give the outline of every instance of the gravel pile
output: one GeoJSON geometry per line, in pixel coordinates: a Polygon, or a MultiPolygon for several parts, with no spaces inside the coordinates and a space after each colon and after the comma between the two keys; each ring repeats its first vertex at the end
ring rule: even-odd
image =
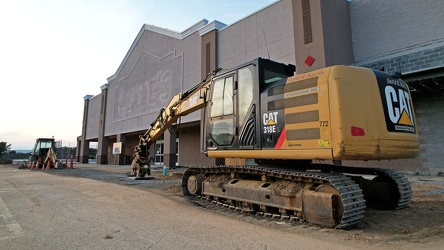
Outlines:
{"type": "MultiPolygon", "coordinates": [[[[152,174],[148,180],[136,180],[128,178],[127,179],[127,175],[130,171],[129,166],[127,170],[114,171],[110,171],[105,168],[100,170],[96,169],[80,168],[69,169],[59,170],[54,170],[46,171],[45,173],[62,176],[78,177],[83,178],[87,178],[107,182],[120,184],[124,185],[128,185],[139,188],[143,188],[162,189],[181,186],[181,178],[171,178],[163,176],[161,170],[153,171],[152,169],[152,174]]],[[[180,168],[178,171],[180,172],[180,168]]]]}
{"type": "Polygon", "coordinates": [[[424,195],[443,195],[444,193],[444,189],[437,189],[439,190],[434,190],[428,191],[421,193],[424,195]]]}
{"type": "MultiPolygon", "coordinates": [[[[410,182],[423,183],[431,184],[444,185],[444,179],[435,177],[433,178],[409,178],[409,180],[410,182]]],[[[419,194],[424,195],[443,195],[444,193],[444,189],[434,189],[436,190],[431,190],[422,192],[419,194]]]]}

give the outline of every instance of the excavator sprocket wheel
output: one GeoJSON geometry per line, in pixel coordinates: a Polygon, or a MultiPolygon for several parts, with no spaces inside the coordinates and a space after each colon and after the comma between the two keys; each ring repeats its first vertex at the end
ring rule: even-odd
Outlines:
{"type": "Polygon", "coordinates": [[[187,185],[188,192],[192,195],[200,195],[202,190],[202,183],[205,179],[205,176],[201,174],[197,174],[199,175],[193,175],[188,178],[187,185]]]}

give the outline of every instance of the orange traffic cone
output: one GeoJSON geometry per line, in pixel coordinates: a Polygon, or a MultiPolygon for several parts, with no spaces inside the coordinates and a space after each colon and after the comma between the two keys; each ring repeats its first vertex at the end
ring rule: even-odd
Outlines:
{"type": "Polygon", "coordinates": [[[34,170],[39,170],[40,168],[39,169],[39,164],[40,163],[36,162],[34,170]]]}
{"type": "Polygon", "coordinates": [[[35,166],[35,162],[33,162],[32,161],[30,170],[34,170],[35,166]]]}
{"type": "MultiPolygon", "coordinates": [[[[51,162],[49,159],[47,162],[46,170],[50,170],[50,166],[51,162]]],[[[43,168],[42,167],[42,169],[43,169],[43,168]]]]}
{"type": "Polygon", "coordinates": [[[28,165],[28,169],[31,169],[32,165],[32,163],[31,161],[28,165]]]}

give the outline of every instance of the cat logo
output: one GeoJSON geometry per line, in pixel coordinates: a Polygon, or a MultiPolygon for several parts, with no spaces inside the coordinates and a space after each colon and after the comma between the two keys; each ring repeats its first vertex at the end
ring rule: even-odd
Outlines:
{"type": "Polygon", "coordinates": [[[386,86],[385,91],[386,98],[387,102],[389,116],[392,123],[413,126],[413,122],[412,111],[410,103],[410,99],[408,94],[409,93],[401,89],[398,89],[398,93],[392,86],[386,86]]]}
{"type": "Polygon", "coordinates": [[[277,123],[277,118],[278,112],[271,112],[269,113],[264,113],[263,116],[263,124],[266,125],[276,125],[277,123]]]}
{"type": "Polygon", "coordinates": [[[263,133],[265,134],[274,133],[278,132],[279,130],[276,125],[277,125],[278,117],[278,112],[271,112],[269,113],[264,113],[263,116],[263,125],[264,125],[263,129],[263,133]]]}
{"type": "Polygon", "coordinates": [[[414,121],[414,117],[413,110],[410,97],[407,86],[402,80],[396,79],[391,79],[377,74],[382,99],[384,108],[385,115],[387,126],[388,131],[393,132],[398,132],[415,133],[416,131],[414,121]]]}

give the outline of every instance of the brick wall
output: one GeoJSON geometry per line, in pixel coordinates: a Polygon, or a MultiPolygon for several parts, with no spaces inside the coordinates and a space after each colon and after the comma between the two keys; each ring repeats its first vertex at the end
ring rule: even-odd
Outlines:
{"type": "Polygon", "coordinates": [[[422,169],[423,174],[440,175],[444,174],[444,96],[438,96],[434,97],[431,97],[415,100],[414,104],[416,113],[417,124],[420,137],[420,154],[423,170],[422,169]]]}
{"type": "Polygon", "coordinates": [[[412,50],[423,47],[426,45],[444,41],[444,30],[443,19],[444,5],[442,0],[389,1],[384,0],[369,0],[365,1],[349,1],[350,19],[353,41],[353,49],[355,57],[355,61],[360,62],[373,58],[380,57],[398,52],[402,50],[412,50]]]}
{"type": "Polygon", "coordinates": [[[206,156],[202,153],[200,153],[200,126],[195,126],[193,127],[189,127],[180,129],[179,134],[179,166],[185,166],[208,165],[215,165],[215,158],[210,158],[206,156]]]}
{"type": "Polygon", "coordinates": [[[388,73],[400,72],[406,74],[440,67],[444,66],[444,46],[440,46],[438,47],[430,48],[423,50],[414,52],[407,54],[389,58],[366,64],[357,64],[357,65],[374,69],[381,69],[383,66],[388,73]]]}

